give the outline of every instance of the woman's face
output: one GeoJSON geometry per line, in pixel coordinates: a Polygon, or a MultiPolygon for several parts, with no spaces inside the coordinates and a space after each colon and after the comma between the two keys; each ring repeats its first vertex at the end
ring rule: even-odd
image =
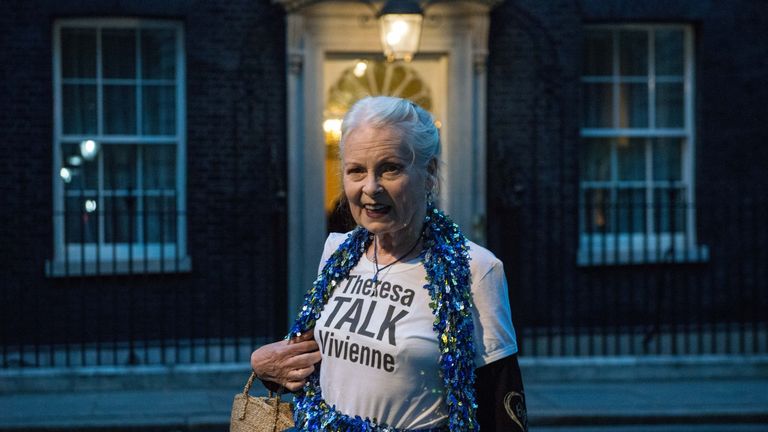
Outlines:
{"type": "Polygon", "coordinates": [[[390,128],[377,129],[363,125],[349,133],[346,138],[342,158],[343,186],[354,221],[376,235],[406,236],[404,240],[419,234],[426,209],[427,175],[426,171],[412,162],[413,158],[410,148],[400,140],[399,134],[390,128]]]}

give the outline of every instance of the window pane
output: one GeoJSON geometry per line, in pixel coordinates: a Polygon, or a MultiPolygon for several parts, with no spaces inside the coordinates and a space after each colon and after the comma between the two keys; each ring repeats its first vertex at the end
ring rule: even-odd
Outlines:
{"type": "Polygon", "coordinates": [[[142,147],[143,157],[143,185],[145,190],[154,189],[175,190],[176,166],[176,149],[175,145],[146,145],[142,147]]]}
{"type": "Polygon", "coordinates": [[[684,72],[683,30],[656,30],[655,35],[655,67],[657,75],[673,75],[682,76],[684,72]]]}
{"type": "Polygon", "coordinates": [[[66,192],[86,189],[95,190],[98,188],[98,157],[94,158],[90,161],[83,158],[81,154],[79,144],[64,144],[62,147],[62,157],[61,166],[64,172],[59,172],[60,177],[64,182],[66,192]]]}
{"type": "Polygon", "coordinates": [[[104,167],[105,189],[112,190],[133,190],[137,188],[135,170],[136,172],[136,147],[132,145],[109,145],[104,147],[103,151],[104,161],[104,167]]]}
{"type": "Polygon", "coordinates": [[[64,134],[97,134],[97,118],[96,85],[63,85],[62,92],[62,106],[63,122],[62,126],[64,134]]]}
{"type": "Polygon", "coordinates": [[[620,75],[625,76],[632,75],[639,76],[646,76],[648,72],[648,34],[646,31],[626,30],[621,30],[619,34],[620,75]]]}
{"type": "Polygon", "coordinates": [[[675,232],[677,233],[684,232],[687,222],[685,218],[685,197],[684,195],[685,189],[679,188],[655,188],[654,193],[655,204],[654,207],[655,214],[654,221],[658,232],[675,232]]]}
{"type": "Polygon", "coordinates": [[[127,85],[106,85],[104,88],[104,132],[107,134],[135,134],[137,129],[136,124],[136,103],[135,86],[127,85]]]}
{"type": "Polygon", "coordinates": [[[682,179],[682,140],[677,138],[660,138],[653,141],[653,179],[657,181],[678,181],[682,179]]]}
{"type": "Polygon", "coordinates": [[[641,233],[645,232],[645,189],[620,189],[618,192],[617,215],[618,221],[618,232],[623,233],[641,233]]]}
{"type": "Polygon", "coordinates": [[[586,217],[582,218],[582,223],[581,232],[588,233],[608,233],[613,229],[612,216],[613,212],[610,195],[611,193],[609,189],[585,189],[583,192],[583,199],[584,213],[586,217]]]}
{"type": "Polygon", "coordinates": [[[175,86],[158,86],[150,85],[148,86],[143,86],[143,121],[142,125],[143,129],[142,133],[146,135],[175,135],[176,109],[175,86]]]}
{"type": "Polygon", "coordinates": [[[631,138],[633,139],[623,138],[619,138],[617,142],[618,180],[630,181],[634,180],[639,181],[645,180],[646,161],[645,154],[645,139],[631,138]]]}
{"type": "Polygon", "coordinates": [[[136,202],[136,198],[132,196],[115,196],[105,198],[104,224],[105,228],[105,242],[110,243],[137,243],[140,237],[137,231],[136,202]]]}
{"type": "Polygon", "coordinates": [[[608,30],[586,30],[585,35],[584,56],[583,60],[584,66],[584,75],[599,75],[608,76],[612,75],[612,31],[608,30]]]}
{"type": "Polygon", "coordinates": [[[98,243],[98,221],[99,209],[97,207],[97,199],[95,195],[82,195],[84,196],[68,197],[65,200],[65,234],[67,243],[98,243]]]}
{"type": "Polygon", "coordinates": [[[646,83],[638,84],[625,83],[620,85],[619,98],[619,127],[626,128],[648,127],[648,87],[646,83]]]}
{"type": "Polygon", "coordinates": [[[582,150],[581,152],[582,158],[580,162],[581,168],[581,180],[586,181],[605,181],[610,180],[611,176],[611,149],[610,139],[584,139],[582,143],[582,150]]]}
{"type": "Polygon", "coordinates": [[[146,79],[175,79],[175,74],[176,51],[175,48],[176,41],[175,36],[175,30],[169,29],[143,29],[141,33],[142,71],[142,77],[146,79]]]}
{"type": "Polygon", "coordinates": [[[682,83],[657,83],[656,88],[656,127],[684,127],[684,119],[683,100],[684,96],[682,83]]]}
{"type": "Polygon", "coordinates": [[[583,101],[584,105],[583,109],[584,117],[584,127],[612,127],[612,84],[602,84],[586,83],[584,87],[583,101]]]}
{"type": "Polygon", "coordinates": [[[161,242],[168,243],[176,241],[176,220],[175,197],[146,197],[144,203],[145,208],[144,223],[146,232],[145,237],[147,243],[156,243],[161,242]]]}
{"type": "Polygon", "coordinates": [[[102,33],[102,50],[103,76],[106,78],[136,78],[136,41],[135,30],[127,29],[105,29],[102,33]]]}
{"type": "Polygon", "coordinates": [[[62,74],[63,78],[96,78],[96,33],[95,29],[70,29],[61,29],[61,56],[62,74]]]}

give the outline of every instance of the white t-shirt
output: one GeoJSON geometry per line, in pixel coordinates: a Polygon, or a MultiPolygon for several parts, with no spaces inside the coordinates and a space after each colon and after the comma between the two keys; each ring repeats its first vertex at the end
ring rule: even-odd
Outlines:
{"type": "MultiPolygon", "coordinates": [[[[320,381],[324,399],[343,413],[352,416],[359,415],[397,428],[416,429],[440,426],[447,417],[447,407],[444,402],[444,385],[439,373],[439,345],[433,327],[434,316],[429,305],[431,300],[426,285],[426,271],[418,259],[397,263],[379,273],[377,283],[373,282],[374,264],[364,255],[350,273],[349,278],[337,285],[315,326],[314,335],[322,354],[320,381]]],[[[501,262],[489,251],[470,241],[470,268],[472,277],[473,315],[477,367],[482,366],[517,352],[515,333],[511,320],[507,286],[501,262]]],[[[346,234],[332,233],[326,241],[321,266],[346,238],[346,234]]]]}

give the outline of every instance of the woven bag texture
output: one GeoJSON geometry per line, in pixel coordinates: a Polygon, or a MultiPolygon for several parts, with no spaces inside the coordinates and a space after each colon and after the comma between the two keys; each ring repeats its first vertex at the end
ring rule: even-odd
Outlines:
{"type": "Polygon", "coordinates": [[[261,397],[255,397],[247,394],[253,380],[253,376],[246,386],[245,391],[237,394],[234,398],[230,422],[230,432],[279,432],[294,426],[292,407],[290,402],[281,401],[279,396],[261,397]]]}

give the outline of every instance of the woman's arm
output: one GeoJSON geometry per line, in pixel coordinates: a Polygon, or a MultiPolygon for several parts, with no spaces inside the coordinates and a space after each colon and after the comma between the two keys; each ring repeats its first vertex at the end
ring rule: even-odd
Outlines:
{"type": "MultiPolygon", "coordinates": [[[[321,359],[318,345],[314,340],[314,334],[312,328],[297,338],[293,338],[289,341],[285,340],[262,346],[251,354],[251,367],[266,388],[272,391],[277,391],[284,388],[292,392],[300,390],[306,382],[306,378],[315,371],[315,366],[321,359]]],[[[336,233],[330,233],[326,240],[318,269],[318,272],[322,271],[324,264],[331,255],[346,238],[346,234],[336,233]]]]}
{"type": "Polygon", "coordinates": [[[476,369],[476,400],[478,404],[477,417],[482,431],[513,432],[527,432],[527,413],[523,385],[516,353],[476,369]]]}
{"type": "Polygon", "coordinates": [[[256,375],[269,390],[276,391],[282,386],[292,392],[297,391],[303,387],[307,378],[315,369],[315,364],[321,360],[321,355],[317,344],[314,340],[312,331],[307,331],[301,336],[290,341],[286,340],[276,342],[262,346],[251,354],[251,366],[256,375]]]}

